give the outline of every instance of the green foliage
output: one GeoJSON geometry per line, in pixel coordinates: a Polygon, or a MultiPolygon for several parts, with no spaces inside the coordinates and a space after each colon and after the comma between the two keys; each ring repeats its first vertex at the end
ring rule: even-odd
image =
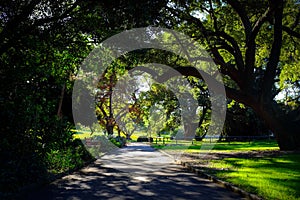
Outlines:
{"type": "Polygon", "coordinates": [[[228,103],[227,108],[226,118],[222,134],[223,137],[230,136],[250,136],[267,135],[269,134],[268,130],[264,124],[252,109],[245,105],[241,103],[237,103],[237,102],[233,100],[228,103]]]}
{"type": "Polygon", "coordinates": [[[113,144],[120,148],[125,146],[126,144],[126,138],[125,137],[121,137],[117,136],[118,137],[113,137],[109,139],[113,144]]]}
{"type": "Polygon", "coordinates": [[[50,173],[55,174],[71,171],[80,168],[84,166],[86,162],[92,159],[88,152],[87,152],[82,144],[81,144],[77,146],[75,145],[71,146],[67,146],[63,149],[53,150],[55,149],[50,149],[49,152],[46,152],[45,160],[47,167],[47,169],[50,173]]]}
{"type": "Polygon", "coordinates": [[[50,176],[50,174],[55,174],[72,170],[77,169],[92,159],[79,140],[73,140],[70,124],[62,120],[54,118],[55,119],[49,119],[45,122],[41,122],[40,126],[34,128],[38,128],[27,130],[25,135],[18,135],[10,133],[10,137],[4,136],[1,142],[1,165],[0,174],[1,186],[0,191],[5,192],[11,192],[15,191],[19,188],[32,183],[46,182],[50,176]]]}
{"type": "Polygon", "coordinates": [[[209,1],[205,0],[195,1],[172,1],[164,8],[164,13],[168,26],[185,33],[203,45],[210,54],[224,76],[224,82],[226,86],[226,93],[227,97],[252,108],[265,122],[269,129],[275,134],[281,148],[287,150],[299,149],[300,137],[295,133],[299,133],[299,101],[300,97],[299,76],[299,41],[300,37],[299,32],[299,3],[293,0],[283,1],[247,1],[241,0],[231,1],[209,1]]]}
{"type": "MultiPolygon", "coordinates": [[[[284,44],[282,49],[281,58],[281,71],[279,76],[280,80],[280,89],[294,88],[299,88],[298,82],[300,78],[299,57],[299,52],[300,54],[299,47],[300,47],[299,38],[296,39],[289,34],[284,32],[283,35],[283,42],[284,44]]],[[[284,14],[285,18],[283,24],[288,27],[293,27],[294,31],[299,32],[299,27],[296,23],[298,18],[297,13],[299,13],[299,4],[295,5],[295,2],[292,0],[288,0],[290,1],[286,1],[286,5],[284,10],[284,14]]],[[[296,95],[290,92],[287,96],[293,96],[296,95]]]]}
{"type": "Polygon", "coordinates": [[[166,89],[164,85],[156,83],[153,83],[148,91],[141,92],[138,102],[143,109],[145,114],[144,118],[144,122],[146,126],[152,125],[150,126],[161,129],[153,131],[157,133],[162,130],[169,131],[173,131],[179,126],[180,122],[180,118],[179,103],[175,94],[171,91],[166,89]]]}

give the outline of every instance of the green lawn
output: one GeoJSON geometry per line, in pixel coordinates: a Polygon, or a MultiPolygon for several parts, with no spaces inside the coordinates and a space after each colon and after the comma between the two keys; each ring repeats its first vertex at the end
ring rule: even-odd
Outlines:
{"type": "Polygon", "coordinates": [[[213,150],[218,151],[240,151],[265,150],[279,150],[279,148],[277,142],[274,140],[255,140],[257,141],[245,142],[229,142],[231,143],[225,142],[219,142],[214,146],[213,150]]]}
{"type": "MultiPolygon", "coordinates": [[[[212,152],[231,152],[242,151],[273,150],[279,150],[277,142],[274,140],[256,140],[258,141],[244,142],[219,142],[215,143],[213,147],[212,152]]],[[[169,141],[166,145],[162,145],[162,142],[159,142],[157,145],[154,141],[153,146],[154,148],[166,150],[166,151],[171,150],[176,151],[176,150],[180,151],[184,150],[187,153],[199,153],[200,148],[203,144],[203,142],[194,142],[194,144],[193,145],[191,141],[187,141],[179,140],[176,145],[175,141],[169,141]]],[[[205,144],[211,144],[206,142],[205,144]]]]}
{"type": "Polygon", "coordinates": [[[300,199],[300,154],[289,154],[275,157],[253,158],[227,158],[220,160],[212,160],[206,170],[211,174],[213,174],[224,180],[232,183],[250,192],[255,193],[266,199],[280,199],[284,200],[291,199],[300,199]]]}
{"type": "MultiPolygon", "coordinates": [[[[277,142],[273,140],[256,141],[246,142],[219,142],[215,144],[211,153],[222,155],[223,153],[227,153],[228,158],[208,160],[195,160],[201,163],[209,163],[207,164],[201,165],[201,169],[221,179],[231,183],[249,192],[259,195],[265,199],[296,200],[300,200],[300,154],[293,153],[285,154],[279,154],[277,142]],[[276,153],[272,156],[263,157],[264,152],[270,152],[270,149],[276,153]],[[251,153],[256,153],[256,156],[263,156],[261,157],[251,157],[251,153]],[[251,158],[246,158],[248,154],[251,158]]],[[[154,147],[166,151],[184,151],[185,153],[192,154],[201,152],[201,148],[202,142],[197,142],[192,145],[191,142],[178,141],[176,145],[171,145],[153,144],[154,147]]]]}
{"type": "MultiPolygon", "coordinates": [[[[81,131],[83,130],[79,131],[74,129],[75,130],[72,130],[74,133],[73,137],[75,138],[82,139],[88,138],[92,136],[103,135],[103,132],[94,132],[91,136],[91,131],[87,130],[85,131],[81,131]]],[[[146,136],[147,134],[143,132],[140,132],[136,131],[131,137],[131,138],[133,142],[136,141],[139,136],[146,136]]],[[[121,132],[121,136],[125,137],[126,136],[122,133],[121,132]]]]}

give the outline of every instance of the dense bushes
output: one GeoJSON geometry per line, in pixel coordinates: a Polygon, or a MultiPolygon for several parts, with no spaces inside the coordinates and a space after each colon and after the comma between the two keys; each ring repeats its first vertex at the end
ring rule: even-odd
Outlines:
{"type": "MultiPolygon", "coordinates": [[[[141,136],[137,138],[137,142],[149,142],[149,138],[147,137],[145,137],[141,136]]],[[[150,142],[153,142],[153,138],[151,137],[150,136],[150,142]]]]}
{"type": "Polygon", "coordinates": [[[120,148],[125,146],[126,144],[126,138],[125,137],[121,137],[117,136],[118,137],[113,137],[109,139],[113,144],[120,148]]]}
{"type": "Polygon", "coordinates": [[[70,130],[72,126],[66,121],[59,119],[54,116],[53,118],[48,118],[48,123],[43,123],[39,124],[39,129],[19,130],[25,132],[13,132],[7,127],[6,132],[2,132],[2,136],[3,140],[0,140],[0,161],[1,165],[0,172],[0,198],[2,193],[15,193],[22,187],[37,183],[46,182],[53,176],[63,172],[67,172],[71,170],[77,169],[93,158],[90,155],[85,149],[80,140],[74,140],[70,130]]]}

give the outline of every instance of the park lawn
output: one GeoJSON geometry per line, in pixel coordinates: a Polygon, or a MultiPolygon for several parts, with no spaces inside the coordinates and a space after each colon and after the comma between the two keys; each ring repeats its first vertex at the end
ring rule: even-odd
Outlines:
{"type": "Polygon", "coordinates": [[[103,133],[95,132],[91,135],[91,131],[80,131],[80,132],[75,130],[71,130],[74,132],[73,137],[75,139],[82,139],[89,138],[93,136],[99,135],[103,135],[101,134],[103,133]]]}
{"type": "MultiPolygon", "coordinates": [[[[300,200],[300,153],[292,153],[280,154],[276,156],[258,157],[231,157],[220,159],[209,160],[207,165],[201,167],[202,170],[219,178],[235,185],[247,191],[258,195],[266,199],[283,199],[300,200]]],[[[278,152],[279,149],[276,140],[256,140],[258,141],[244,142],[219,142],[215,144],[211,153],[229,153],[233,155],[244,153],[241,155],[250,155],[254,152],[263,156],[263,152],[272,151],[278,152]]],[[[181,151],[193,154],[203,152],[201,149],[202,142],[197,142],[193,144],[178,141],[178,145],[165,146],[160,144],[153,144],[154,148],[170,151],[181,151]]]]}
{"type": "Polygon", "coordinates": [[[294,154],[288,154],[274,157],[252,158],[227,158],[220,160],[212,160],[206,169],[208,173],[212,174],[223,180],[231,183],[250,192],[257,194],[265,199],[280,199],[284,200],[288,199],[292,200],[296,199],[300,200],[300,154],[294,154]]]}
{"type": "MultiPolygon", "coordinates": [[[[84,131],[80,130],[80,131],[75,130],[71,130],[74,132],[73,137],[75,139],[84,139],[96,136],[101,136],[105,134],[102,132],[95,132],[92,134],[91,135],[91,131],[84,131]]],[[[124,133],[123,135],[122,133],[121,136],[125,137],[124,133]]]]}
{"type": "MultiPolygon", "coordinates": [[[[217,142],[214,144],[210,144],[209,142],[205,142],[208,145],[213,145],[213,147],[211,151],[209,151],[213,153],[224,152],[255,151],[275,150],[279,150],[278,143],[274,140],[255,140],[257,141],[245,142],[236,142],[238,141],[232,142],[217,142]]],[[[178,140],[176,145],[173,140],[171,145],[170,141],[165,143],[168,145],[162,145],[161,142],[157,144],[153,143],[152,146],[157,149],[161,149],[167,151],[169,150],[174,151],[183,151],[186,153],[198,153],[205,150],[201,149],[201,148],[204,142],[194,142],[194,144],[193,145],[191,141],[182,141],[178,140]]]]}
{"type": "MultiPolygon", "coordinates": [[[[256,141],[246,142],[237,142],[239,141],[231,142],[216,142],[211,151],[214,152],[227,152],[246,151],[256,151],[275,150],[279,150],[278,143],[274,140],[254,140],[256,141]]],[[[199,148],[200,150],[203,143],[196,143],[195,145],[191,145],[186,151],[186,152],[191,153],[195,153],[199,152],[199,148]]]]}
{"type": "MultiPolygon", "coordinates": [[[[91,135],[91,131],[84,131],[80,130],[80,131],[73,129],[72,131],[74,132],[73,137],[75,139],[83,139],[88,138],[99,135],[103,135],[103,132],[95,132],[92,134],[91,135]]],[[[139,132],[137,131],[132,135],[131,136],[132,141],[130,142],[134,142],[136,141],[138,137],[142,136],[146,136],[147,135],[143,132],[139,132]]],[[[126,135],[122,133],[121,134],[122,137],[126,137],[126,135]]]]}

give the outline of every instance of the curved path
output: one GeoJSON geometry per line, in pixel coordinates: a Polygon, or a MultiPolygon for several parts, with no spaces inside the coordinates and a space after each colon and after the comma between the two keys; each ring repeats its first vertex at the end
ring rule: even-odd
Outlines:
{"type": "Polygon", "coordinates": [[[88,166],[77,172],[59,179],[43,189],[33,194],[28,195],[25,199],[36,200],[50,200],[54,199],[59,200],[74,200],[113,199],[117,200],[138,199],[144,200],[148,199],[187,200],[198,199],[196,200],[207,199],[213,200],[234,199],[243,199],[241,196],[205,179],[199,177],[192,173],[186,172],[181,166],[173,164],[172,159],[158,151],[155,150],[146,144],[140,143],[132,143],[125,148],[119,149],[104,156],[88,166]]]}

